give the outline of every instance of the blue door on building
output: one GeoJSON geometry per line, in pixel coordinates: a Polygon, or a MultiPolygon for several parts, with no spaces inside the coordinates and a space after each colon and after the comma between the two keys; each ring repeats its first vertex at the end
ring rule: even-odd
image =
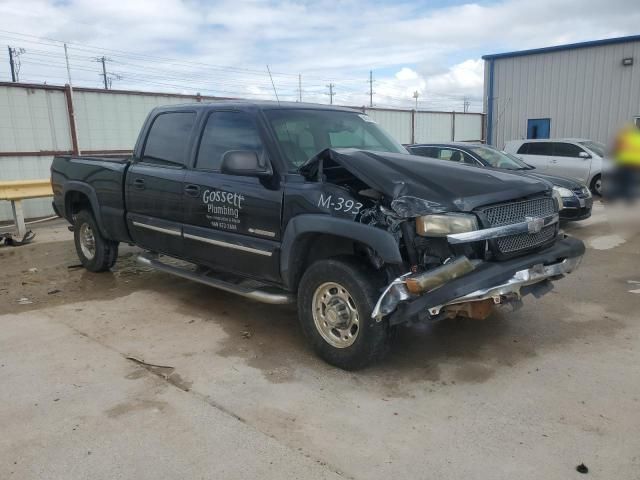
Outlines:
{"type": "Polygon", "coordinates": [[[548,139],[550,136],[550,118],[544,118],[542,119],[529,119],[527,127],[527,139],[548,139]]]}

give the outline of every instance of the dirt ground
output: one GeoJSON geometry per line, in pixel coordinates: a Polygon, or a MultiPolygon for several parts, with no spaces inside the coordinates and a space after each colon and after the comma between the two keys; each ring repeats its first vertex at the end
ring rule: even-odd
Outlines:
{"type": "Polygon", "coordinates": [[[583,239],[589,248],[579,271],[557,283],[555,290],[540,300],[526,298],[522,310],[499,310],[485,321],[455,320],[402,328],[387,361],[361,372],[347,373],[327,366],[309,351],[298,327],[294,308],[262,305],[194,283],[142,268],[135,263],[136,248],[124,246],[114,272],[93,275],[78,266],[71,235],[61,220],[33,227],[38,236],[32,245],[0,248],[0,474],[0,478],[111,478],[429,478],[554,479],[581,478],[575,467],[584,462],[592,479],[640,478],[640,239],[622,239],[613,233],[600,204],[590,220],[566,226],[566,231],[583,239]]]}

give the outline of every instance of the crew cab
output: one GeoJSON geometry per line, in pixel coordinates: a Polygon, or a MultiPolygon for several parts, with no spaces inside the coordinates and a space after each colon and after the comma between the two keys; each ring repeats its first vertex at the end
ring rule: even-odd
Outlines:
{"type": "Polygon", "coordinates": [[[140,263],[252,299],[273,304],[297,302],[300,325],[315,351],[328,363],[346,369],[361,368],[385,354],[393,330],[400,324],[464,315],[484,319],[496,304],[517,302],[529,292],[539,296],[551,289],[553,282],[576,268],[585,250],[581,241],[562,235],[558,227],[558,202],[548,182],[496,170],[470,175],[467,167],[411,155],[369,117],[356,110],[298,103],[260,102],[219,102],[155,108],[143,125],[131,158],[55,156],[51,169],[55,210],[73,225],[76,251],[84,267],[93,272],[107,271],[116,263],[119,242],[136,244],[146,251],[137,258],[140,263]]]}

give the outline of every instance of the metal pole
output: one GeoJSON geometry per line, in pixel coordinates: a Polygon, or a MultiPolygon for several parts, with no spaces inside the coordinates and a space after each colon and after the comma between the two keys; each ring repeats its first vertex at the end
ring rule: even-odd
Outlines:
{"type": "Polygon", "coordinates": [[[69,60],[67,43],[64,43],[64,47],[66,66],[68,78],[68,88],[66,91],[66,96],[70,127],[73,151],[77,155],[81,155],[78,138],[74,107],[73,102],[73,91],[69,60]]]}
{"type": "Polygon", "coordinates": [[[299,74],[298,82],[299,96],[299,102],[302,102],[302,81],[301,74],[299,74]]]}
{"type": "Polygon", "coordinates": [[[64,50],[65,54],[66,66],[68,78],[68,82],[71,88],[72,84],[69,61],[67,44],[65,42],[64,44],[64,50]]]}
{"type": "Polygon", "coordinates": [[[102,64],[103,74],[104,84],[104,88],[107,89],[108,89],[107,75],[105,62],[106,64],[106,59],[103,55],[100,60],[102,64]]]}
{"type": "Polygon", "coordinates": [[[13,49],[9,46],[7,46],[9,55],[10,66],[11,72],[12,82],[16,82],[15,68],[13,56],[13,49]]]}
{"type": "Polygon", "coordinates": [[[330,105],[333,105],[333,96],[335,95],[333,91],[334,84],[332,83],[331,83],[326,86],[329,88],[329,94],[328,94],[330,98],[330,105]]]}
{"type": "Polygon", "coordinates": [[[370,70],[370,77],[369,81],[370,85],[370,90],[369,94],[370,98],[370,105],[368,106],[372,107],[373,105],[373,81],[372,70],[370,70]]]}

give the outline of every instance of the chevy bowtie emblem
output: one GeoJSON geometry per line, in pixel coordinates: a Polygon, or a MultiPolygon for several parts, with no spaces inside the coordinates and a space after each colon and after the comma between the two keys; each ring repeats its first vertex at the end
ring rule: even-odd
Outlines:
{"type": "Polygon", "coordinates": [[[544,219],[539,217],[531,217],[527,216],[525,219],[528,228],[528,232],[531,234],[539,233],[544,226],[544,219]]]}

